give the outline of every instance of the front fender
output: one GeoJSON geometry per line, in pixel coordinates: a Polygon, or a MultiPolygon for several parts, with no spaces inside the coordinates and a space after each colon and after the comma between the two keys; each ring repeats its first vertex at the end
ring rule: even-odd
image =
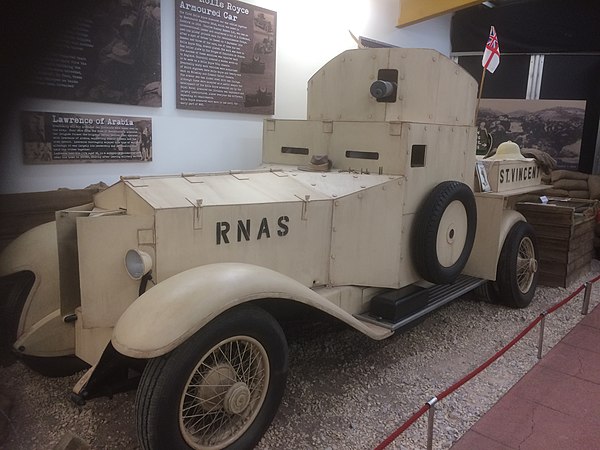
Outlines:
{"type": "Polygon", "coordinates": [[[119,319],[113,332],[112,343],[115,349],[124,355],[136,358],[152,358],[168,353],[195,333],[207,323],[222,312],[235,306],[249,301],[267,298],[281,298],[300,302],[323,311],[343,321],[362,332],[376,339],[381,339],[393,333],[388,330],[383,332],[358,320],[315,292],[291,278],[272,270],[263,267],[241,263],[215,263],[187,270],[160,283],[137,299],[124,313],[119,319]]]}
{"type": "Polygon", "coordinates": [[[35,324],[56,310],[60,308],[58,256],[56,226],[56,222],[49,222],[29,230],[11,242],[0,255],[0,277],[23,271],[31,271],[35,276],[35,281],[24,305],[16,336],[20,336],[35,324]]]}

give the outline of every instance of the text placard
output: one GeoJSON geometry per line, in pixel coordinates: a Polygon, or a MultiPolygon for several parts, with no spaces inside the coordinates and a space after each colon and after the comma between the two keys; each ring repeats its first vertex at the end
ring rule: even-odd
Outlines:
{"type": "Polygon", "coordinates": [[[143,117],[124,117],[118,116],[24,111],[21,116],[24,164],[40,164],[74,162],[128,162],[152,161],[152,119],[143,117]]]}

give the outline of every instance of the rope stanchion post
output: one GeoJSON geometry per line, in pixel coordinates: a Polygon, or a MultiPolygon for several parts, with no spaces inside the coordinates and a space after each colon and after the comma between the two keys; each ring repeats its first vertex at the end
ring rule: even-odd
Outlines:
{"type": "Polygon", "coordinates": [[[592,288],[592,282],[588,281],[585,284],[584,298],[583,299],[581,314],[583,315],[587,315],[589,311],[589,306],[592,288]]]}
{"type": "Polygon", "coordinates": [[[438,398],[434,396],[434,397],[426,403],[429,405],[428,419],[427,438],[427,450],[432,450],[433,440],[433,431],[434,421],[435,409],[435,405],[438,401],[438,398]]]}
{"type": "Polygon", "coordinates": [[[545,311],[540,314],[541,321],[540,319],[540,332],[538,342],[538,352],[537,356],[538,360],[542,358],[543,346],[544,333],[545,325],[545,320],[547,313],[547,311],[545,311]]]}
{"type": "Polygon", "coordinates": [[[581,314],[585,316],[588,312],[592,285],[600,280],[600,275],[582,285],[568,296],[548,309],[544,311],[538,316],[507,344],[482,364],[426,403],[405,422],[374,449],[376,450],[383,450],[423,415],[428,411],[427,450],[432,449],[434,416],[435,410],[435,404],[469,381],[488,367],[511,348],[534,328],[540,322],[540,333],[538,343],[538,359],[541,359],[542,355],[545,321],[546,316],[553,313],[576,297],[585,287],[585,291],[581,314]]]}

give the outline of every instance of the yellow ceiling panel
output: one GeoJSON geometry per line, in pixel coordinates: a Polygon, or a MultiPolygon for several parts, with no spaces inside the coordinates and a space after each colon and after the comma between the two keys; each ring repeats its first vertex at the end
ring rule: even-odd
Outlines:
{"type": "Polygon", "coordinates": [[[400,0],[400,15],[397,26],[402,27],[406,26],[438,16],[447,13],[482,3],[482,1],[464,0],[400,0]]]}

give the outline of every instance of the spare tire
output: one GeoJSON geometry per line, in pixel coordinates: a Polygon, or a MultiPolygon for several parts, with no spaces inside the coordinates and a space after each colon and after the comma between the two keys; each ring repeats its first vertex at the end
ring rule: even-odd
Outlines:
{"type": "Polygon", "coordinates": [[[421,277],[430,282],[437,284],[449,284],[454,282],[465,266],[471,252],[475,237],[477,218],[475,199],[471,188],[465,184],[457,181],[446,181],[437,185],[432,191],[417,212],[413,225],[412,254],[415,267],[421,277]]]}

